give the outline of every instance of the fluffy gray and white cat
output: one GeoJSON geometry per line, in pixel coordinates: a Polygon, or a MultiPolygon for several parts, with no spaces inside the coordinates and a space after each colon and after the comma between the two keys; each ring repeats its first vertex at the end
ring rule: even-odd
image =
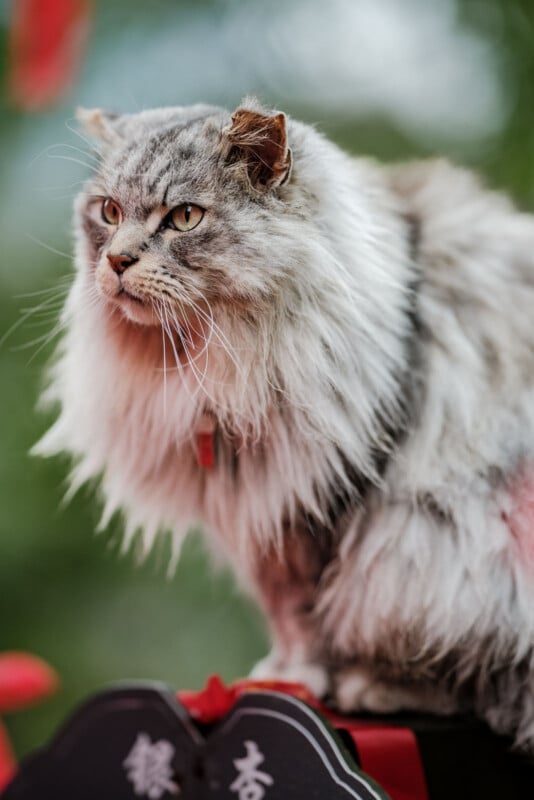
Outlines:
{"type": "Polygon", "coordinates": [[[76,274],[63,314],[64,334],[45,398],[60,405],[59,419],[37,447],[41,454],[69,451],[74,456],[73,485],[101,475],[105,521],[118,508],[125,512],[127,545],[139,530],[143,553],[149,550],[159,529],[172,529],[177,550],[190,524],[202,519],[212,546],[222,553],[262,604],[272,627],[273,653],[256,668],[256,675],[301,680],[345,709],[474,710],[496,730],[514,735],[517,745],[534,752],[534,217],[519,213],[507,198],[483,189],[475,177],[441,160],[387,168],[343,153],[312,128],[248,101],[234,113],[207,106],[166,108],[119,116],[96,110],[80,113],[86,130],[99,141],[100,164],[76,202],[76,274]]]}

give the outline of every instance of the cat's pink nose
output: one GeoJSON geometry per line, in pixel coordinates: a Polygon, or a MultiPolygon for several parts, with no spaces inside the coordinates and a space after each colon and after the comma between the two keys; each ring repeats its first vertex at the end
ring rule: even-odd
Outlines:
{"type": "Polygon", "coordinates": [[[122,253],[115,255],[108,252],[107,257],[109,262],[112,268],[117,274],[121,274],[130,266],[138,261],[138,258],[133,258],[130,254],[126,253],[122,253]]]}

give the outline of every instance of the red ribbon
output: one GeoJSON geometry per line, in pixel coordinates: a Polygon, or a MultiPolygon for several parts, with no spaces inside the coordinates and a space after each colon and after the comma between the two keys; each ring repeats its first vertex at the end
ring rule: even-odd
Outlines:
{"type": "Polygon", "coordinates": [[[374,779],[390,796],[392,800],[429,800],[425,776],[416,738],[412,730],[406,728],[381,725],[368,725],[348,722],[344,727],[350,734],[356,746],[362,770],[374,779]]]}
{"type": "Polygon", "coordinates": [[[204,724],[209,724],[215,722],[228,713],[239,697],[248,692],[255,691],[275,691],[288,694],[301,700],[318,709],[320,705],[316,699],[305,686],[296,683],[281,681],[256,681],[249,679],[237,681],[230,685],[225,685],[218,675],[213,675],[208,678],[204,689],[197,691],[182,690],[177,693],[178,699],[187,708],[193,719],[204,724]]]}

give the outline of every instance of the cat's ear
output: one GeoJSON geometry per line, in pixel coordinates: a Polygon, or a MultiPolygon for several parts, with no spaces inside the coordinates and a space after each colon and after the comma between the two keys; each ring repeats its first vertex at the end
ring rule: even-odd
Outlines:
{"type": "Polygon", "coordinates": [[[89,109],[81,107],[76,108],[76,118],[85,132],[92,138],[98,141],[110,144],[117,142],[120,138],[115,123],[118,119],[120,115],[97,108],[89,109]]]}
{"type": "Polygon", "coordinates": [[[272,115],[245,108],[239,108],[232,114],[232,124],[223,131],[228,145],[227,152],[229,161],[242,162],[245,166],[250,184],[257,190],[264,191],[278,187],[289,179],[291,170],[291,152],[288,146],[285,114],[281,113],[272,115]]]}

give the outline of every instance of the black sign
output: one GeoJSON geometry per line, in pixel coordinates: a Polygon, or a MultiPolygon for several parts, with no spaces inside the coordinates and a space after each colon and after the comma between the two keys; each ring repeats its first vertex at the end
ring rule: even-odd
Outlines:
{"type": "Polygon", "coordinates": [[[176,798],[183,800],[387,800],[385,793],[358,769],[356,762],[324,719],[304,703],[292,697],[274,692],[250,692],[241,697],[226,716],[208,730],[201,731],[169,690],[162,686],[145,685],[118,688],[99,694],[80,708],[50,745],[24,761],[18,774],[1,796],[2,800],[169,800],[176,798]]]}

